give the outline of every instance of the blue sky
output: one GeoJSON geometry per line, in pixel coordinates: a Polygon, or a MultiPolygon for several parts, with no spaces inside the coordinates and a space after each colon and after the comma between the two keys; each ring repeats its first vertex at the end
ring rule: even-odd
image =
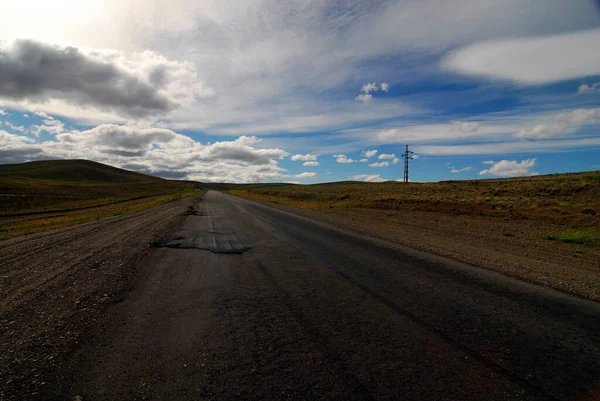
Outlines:
{"type": "Polygon", "coordinates": [[[375,181],[402,179],[401,153],[407,143],[419,157],[411,162],[411,181],[430,181],[530,175],[600,169],[600,4],[591,0],[462,0],[292,1],[260,0],[230,1],[153,0],[55,1],[26,0],[7,6],[0,18],[0,163],[62,158],[84,158],[165,177],[195,179],[205,181],[315,183],[349,179],[375,181]]]}

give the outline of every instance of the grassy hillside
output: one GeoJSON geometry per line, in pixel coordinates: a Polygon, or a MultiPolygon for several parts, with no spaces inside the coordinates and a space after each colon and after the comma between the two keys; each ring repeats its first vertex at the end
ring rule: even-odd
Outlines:
{"type": "Polygon", "coordinates": [[[167,180],[121,169],[86,160],[58,160],[54,161],[39,161],[20,164],[0,165],[0,215],[4,216],[48,212],[75,210],[160,195],[177,194],[193,190],[198,187],[198,183],[167,180]]]}

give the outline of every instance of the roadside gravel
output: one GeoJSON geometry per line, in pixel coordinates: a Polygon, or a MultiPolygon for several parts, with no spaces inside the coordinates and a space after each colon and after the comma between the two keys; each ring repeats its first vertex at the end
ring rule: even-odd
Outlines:
{"type": "Polygon", "coordinates": [[[120,301],[122,293],[128,289],[138,273],[135,268],[148,252],[151,244],[159,240],[183,219],[184,212],[193,199],[186,199],[153,209],[6,241],[0,243],[0,347],[3,351],[0,355],[0,401],[38,399],[51,383],[57,383],[66,350],[76,348],[86,328],[94,324],[106,306],[120,301]]]}

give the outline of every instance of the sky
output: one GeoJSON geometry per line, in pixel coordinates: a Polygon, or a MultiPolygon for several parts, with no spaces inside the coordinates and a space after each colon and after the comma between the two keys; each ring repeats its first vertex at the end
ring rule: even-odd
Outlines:
{"type": "Polygon", "coordinates": [[[382,181],[402,179],[404,145],[415,152],[410,178],[414,182],[535,175],[600,169],[600,1],[589,0],[171,0],[22,0],[3,4],[0,14],[0,164],[50,159],[86,159],[167,178],[222,182],[294,182],[306,184],[344,180],[382,181]]]}

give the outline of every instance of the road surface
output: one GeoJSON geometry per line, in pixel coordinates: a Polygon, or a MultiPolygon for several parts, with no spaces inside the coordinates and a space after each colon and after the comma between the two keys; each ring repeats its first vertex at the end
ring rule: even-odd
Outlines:
{"type": "Polygon", "coordinates": [[[89,400],[314,399],[369,400],[598,400],[600,396],[600,305],[463,264],[343,230],[270,207],[216,192],[210,192],[198,201],[172,233],[156,243],[139,268],[142,273],[133,289],[104,312],[91,328],[84,342],[71,352],[52,397],[89,400]]]}

